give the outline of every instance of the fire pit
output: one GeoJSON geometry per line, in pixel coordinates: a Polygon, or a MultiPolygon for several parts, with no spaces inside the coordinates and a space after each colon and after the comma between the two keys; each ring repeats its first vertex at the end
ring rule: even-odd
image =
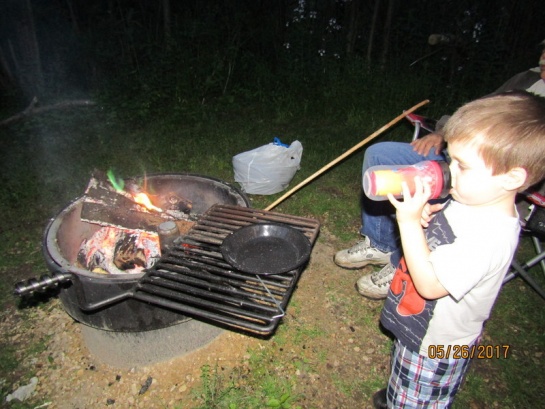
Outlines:
{"type": "Polygon", "coordinates": [[[278,325],[304,266],[298,263],[294,270],[263,276],[246,271],[239,271],[225,260],[221,250],[222,242],[230,235],[244,227],[262,223],[280,224],[297,230],[304,235],[312,246],[319,232],[319,222],[312,219],[259,210],[250,209],[248,199],[235,188],[221,181],[203,176],[184,174],[161,174],[146,177],[146,189],[153,192],[156,204],[167,196],[183,197],[191,209],[186,223],[189,227],[171,247],[167,248],[153,266],[135,274],[99,274],[82,267],[78,262],[82,242],[86,242],[103,227],[85,220],[89,213],[84,197],[77,199],[65,208],[47,227],[44,239],[44,253],[51,275],[16,285],[16,292],[20,295],[56,285],[60,288],[59,297],[68,314],[83,325],[82,331],[87,345],[92,353],[113,366],[127,367],[164,360],[204,345],[214,338],[225,328],[235,329],[262,335],[270,335],[278,325]]]}
{"type": "MultiPolygon", "coordinates": [[[[85,305],[100,303],[101,301],[121,296],[142,278],[144,274],[116,275],[97,274],[77,266],[76,259],[81,243],[98,230],[100,226],[82,221],[80,217],[84,198],[79,198],[64,209],[57,217],[52,220],[46,230],[43,249],[46,262],[52,273],[57,277],[62,276],[69,279],[71,285],[64,285],[60,292],[59,297],[68,314],[81,323],[101,330],[129,332],[134,331],[145,331],[163,328],[189,319],[172,310],[156,307],[130,298],[104,308],[97,307],[93,312],[86,312],[85,305]]],[[[175,193],[192,201],[193,205],[192,214],[196,217],[218,202],[246,207],[249,205],[247,198],[235,188],[219,180],[203,176],[186,174],[162,174],[147,176],[146,181],[149,189],[154,191],[156,195],[175,193]]]]}

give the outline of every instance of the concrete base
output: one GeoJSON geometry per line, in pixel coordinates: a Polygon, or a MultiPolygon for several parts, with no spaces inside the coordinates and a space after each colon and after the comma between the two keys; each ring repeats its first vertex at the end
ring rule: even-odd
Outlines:
{"type": "Polygon", "coordinates": [[[100,330],[85,325],[81,325],[81,332],[85,343],[91,354],[100,361],[110,366],[122,369],[129,369],[137,367],[150,365],[184,355],[207,345],[223,332],[223,329],[192,319],[169,327],[156,330],[141,332],[117,332],[100,330]]]}

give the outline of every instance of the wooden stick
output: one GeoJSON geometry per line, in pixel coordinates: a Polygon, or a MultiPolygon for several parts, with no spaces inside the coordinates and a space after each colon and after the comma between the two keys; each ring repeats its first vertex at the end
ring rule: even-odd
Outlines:
{"type": "Polygon", "coordinates": [[[268,211],[272,209],[291,195],[314,179],[357,150],[382,133],[409,114],[413,112],[425,104],[429,103],[429,100],[424,100],[398,116],[368,137],[329,163],[300,183],[263,210],[268,211]]]}
{"type": "Polygon", "coordinates": [[[34,115],[43,113],[52,110],[61,109],[84,106],[94,106],[95,102],[88,100],[74,100],[62,101],[58,103],[52,105],[36,107],[38,100],[35,96],[29,105],[25,110],[6,119],[0,121],[0,127],[4,126],[9,125],[22,119],[34,115]]]}

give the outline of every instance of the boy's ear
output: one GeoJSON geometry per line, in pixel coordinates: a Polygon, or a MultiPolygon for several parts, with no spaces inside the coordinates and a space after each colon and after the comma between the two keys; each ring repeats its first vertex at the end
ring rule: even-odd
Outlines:
{"type": "Polygon", "coordinates": [[[514,167],[504,174],[504,179],[503,184],[505,189],[509,191],[516,190],[525,184],[527,177],[527,173],[525,169],[520,167],[514,167]]]}

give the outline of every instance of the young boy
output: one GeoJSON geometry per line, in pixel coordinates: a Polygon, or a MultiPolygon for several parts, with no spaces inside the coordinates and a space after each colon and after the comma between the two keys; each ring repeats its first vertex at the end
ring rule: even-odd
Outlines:
{"type": "MultiPolygon", "coordinates": [[[[516,194],[545,178],[545,99],[525,92],[512,92],[477,100],[462,106],[450,119],[443,130],[451,159],[450,168],[452,181],[451,200],[444,204],[429,205],[430,187],[426,181],[415,177],[416,191],[412,196],[404,185],[404,201],[398,201],[390,195],[389,200],[395,206],[404,256],[399,261],[381,316],[381,324],[395,336],[389,386],[373,395],[375,408],[449,408],[458,389],[471,359],[479,353],[479,338],[485,321],[489,315],[517,247],[520,225],[514,203],[516,194]]],[[[497,346],[494,350],[503,357],[508,346],[497,346]]]]}

